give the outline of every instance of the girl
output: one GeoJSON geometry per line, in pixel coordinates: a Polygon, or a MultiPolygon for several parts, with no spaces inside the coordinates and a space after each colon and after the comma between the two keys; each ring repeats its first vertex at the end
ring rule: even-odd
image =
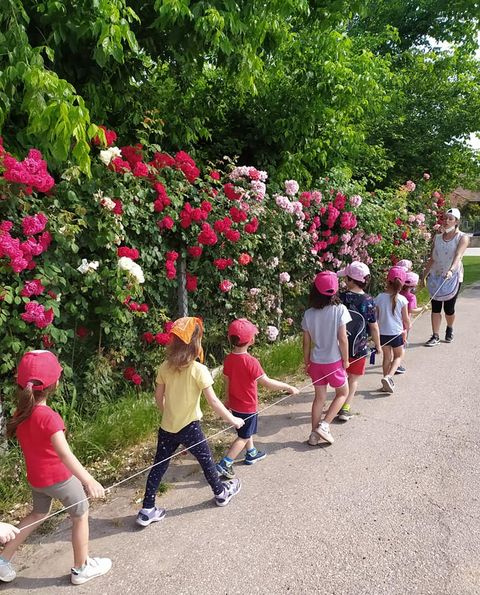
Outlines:
{"type": "Polygon", "coordinates": [[[180,444],[186,446],[197,459],[214,494],[215,503],[219,506],[226,506],[234,495],[240,491],[241,484],[237,478],[226,482],[220,481],[211,452],[200,425],[202,414],[200,407],[200,399],[202,392],[213,410],[228,423],[239,429],[244,425],[244,421],[229,412],[217,397],[213,389],[213,379],[206,366],[196,361],[197,357],[203,362],[203,351],[201,343],[203,332],[203,323],[198,317],[184,317],[176,320],[170,332],[171,339],[167,349],[167,359],[159,368],[156,380],[155,400],[162,414],[154,465],[148,475],[142,509],[137,513],[136,523],[144,527],[165,517],[165,509],[155,507],[155,499],[161,480],[169,465],[170,459],[180,444]]]}
{"type": "Polygon", "coordinates": [[[55,355],[47,350],[30,351],[22,357],[17,370],[18,406],[13,418],[7,424],[7,437],[16,436],[24,453],[28,481],[32,489],[33,501],[33,511],[19,523],[20,533],[6,545],[0,558],[0,581],[11,582],[17,576],[10,561],[17,549],[33,531],[36,525],[27,526],[42,520],[48,515],[53,497],[59,500],[68,508],[72,523],[72,543],[74,558],[74,566],[71,570],[71,582],[77,586],[108,572],[112,564],[109,558],[89,558],[88,553],[89,527],[88,522],[88,505],[82,483],[90,497],[103,498],[105,493],[103,488],[85,469],[71,451],[65,437],[65,427],[60,415],[47,406],[47,399],[55,392],[62,372],[62,368],[55,355]]]}
{"type": "MultiPolygon", "coordinates": [[[[417,307],[417,300],[414,292],[419,282],[419,275],[411,271],[406,271],[405,282],[400,294],[406,298],[408,303],[407,305],[408,315],[421,313],[422,308],[417,307]]],[[[395,374],[398,375],[406,373],[406,369],[402,362],[397,368],[395,374]]],[[[405,353],[406,345],[406,341],[403,348],[405,353]]]]}
{"type": "Polygon", "coordinates": [[[378,295],[375,300],[383,355],[383,371],[382,386],[384,392],[393,393],[394,389],[393,376],[401,362],[404,340],[410,327],[410,321],[408,313],[408,300],[400,294],[406,277],[406,270],[402,267],[394,266],[389,271],[387,277],[386,291],[378,295]]]}
{"type": "Polygon", "coordinates": [[[368,351],[368,337],[371,336],[379,354],[381,350],[379,330],[376,320],[375,304],[373,298],[364,291],[370,279],[370,271],[368,266],[361,262],[355,261],[336,273],[338,277],[346,277],[347,291],[340,292],[339,297],[350,313],[352,320],[347,326],[347,332],[349,348],[349,358],[350,364],[347,370],[349,391],[347,398],[338,415],[338,420],[347,421],[352,417],[350,406],[357,389],[359,380],[365,373],[366,362],[368,351]]]}
{"type": "Polygon", "coordinates": [[[307,372],[311,377],[315,392],[311,415],[312,425],[312,431],[307,442],[313,446],[318,444],[320,437],[333,445],[334,440],[330,430],[330,425],[344,403],[348,393],[348,386],[346,370],[349,366],[346,324],[352,320],[347,309],[340,301],[337,295],[338,287],[338,280],[336,274],[332,272],[326,271],[317,274],[311,289],[309,299],[309,308],[305,313],[302,321],[304,362],[307,372]],[[335,396],[322,421],[322,412],[325,401],[328,383],[335,389],[335,396]]]}

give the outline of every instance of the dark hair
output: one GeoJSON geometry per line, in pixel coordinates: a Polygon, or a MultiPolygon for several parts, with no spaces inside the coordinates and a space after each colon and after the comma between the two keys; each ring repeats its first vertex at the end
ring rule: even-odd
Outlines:
{"type": "Polygon", "coordinates": [[[309,307],[317,309],[322,309],[329,305],[337,305],[341,304],[341,301],[337,294],[329,295],[325,295],[320,293],[313,283],[309,295],[309,307]]]}
{"type": "Polygon", "coordinates": [[[347,279],[352,282],[356,285],[363,290],[369,285],[371,279],[370,275],[366,275],[364,281],[361,281],[354,279],[347,275],[347,279]]]}
{"type": "Polygon", "coordinates": [[[25,388],[17,387],[17,408],[12,418],[7,422],[6,429],[6,434],[9,439],[15,435],[17,427],[24,421],[30,417],[36,404],[55,392],[57,382],[41,390],[35,390],[35,380],[33,380],[27,384],[25,388]]]}
{"type": "Polygon", "coordinates": [[[240,342],[240,338],[236,335],[231,335],[228,337],[231,345],[235,347],[243,347],[249,343],[247,342],[240,342]]]}
{"type": "Polygon", "coordinates": [[[392,314],[394,314],[396,309],[397,301],[397,297],[403,287],[403,284],[400,279],[397,278],[392,281],[387,279],[387,288],[391,294],[392,308],[392,314]]]}

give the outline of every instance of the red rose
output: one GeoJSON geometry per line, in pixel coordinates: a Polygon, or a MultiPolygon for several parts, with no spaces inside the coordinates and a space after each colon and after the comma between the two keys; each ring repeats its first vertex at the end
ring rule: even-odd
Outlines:
{"type": "Polygon", "coordinates": [[[238,263],[243,266],[248,265],[253,260],[251,256],[250,255],[246,253],[241,253],[238,259],[238,263]]]}
{"type": "Polygon", "coordinates": [[[125,369],[123,375],[126,380],[131,381],[133,376],[137,373],[136,372],[135,368],[131,367],[129,367],[125,369]]]}
{"type": "Polygon", "coordinates": [[[219,287],[220,290],[225,293],[229,292],[232,288],[233,287],[233,283],[231,281],[227,280],[224,280],[220,282],[219,287]]]}
{"type": "Polygon", "coordinates": [[[187,248],[187,253],[193,258],[199,258],[203,252],[203,248],[200,246],[193,246],[187,248]]]}
{"type": "Polygon", "coordinates": [[[210,173],[210,177],[215,180],[220,180],[220,173],[217,171],[213,171],[210,173]]]}
{"type": "Polygon", "coordinates": [[[164,324],[164,332],[169,334],[174,325],[174,322],[172,321],[166,321],[164,324]]]}
{"type": "Polygon", "coordinates": [[[151,344],[155,339],[153,333],[149,332],[145,332],[144,334],[143,332],[142,338],[147,344],[151,344]]]}
{"type": "Polygon", "coordinates": [[[133,175],[136,177],[148,177],[149,173],[149,172],[148,168],[146,164],[142,162],[137,162],[133,167],[133,175]]]}
{"type": "Polygon", "coordinates": [[[132,383],[138,386],[139,385],[142,383],[142,377],[137,373],[136,373],[132,376],[131,381],[132,383]]]}
{"type": "Polygon", "coordinates": [[[237,230],[231,229],[227,229],[224,234],[227,239],[232,242],[235,243],[240,240],[240,232],[237,230]]]}
{"type": "Polygon", "coordinates": [[[149,308],[148,304],[144,303],[139,306],[138,311],[142,312],[143,313],[148,313],[149,309],[149,308]]]}
{"type": "Polygon", "coordinates": [[[186,290],[190,292],[196,291],[197,289],[198,279],[195,275],[191,275],[191,274],[187,272],[186,275],[186,290]]]}
{"type": "Polygon", "coordinates": [[[115,206],[114,209],[111,211],[116,215],[122,215],[123,213],[123,205],[120,199],[113,199],[114,204],[115,202],[115,206]]]}
{"type": "Polygon", "coordinates": [[[88,336],[90,334],[90,330],[87,328],[83,326],[78,326],[76,331],[76,335],[80,338],[84,338],[88,336]]]}
{"type": "Polygon", "coordinates": [[[173,229],[175,221],[169,216],[165,216],[162,220],[158,221],[157,220],[157,225],[160,230],[165,229],[169,230],[173,229]]]}
{"type": "Polygon", "coordinates": [[[179,255],[176,251],[170,251],[166,253],[166,259],[169,261],[175,261],[178,259],[179,255]]]}
{"type": "Polygon", "coordinates": [[[255,216],[250,222],[245,225],[245,231],[248,233],[252,234],[256,232],[257,230],[259,225],[258,220],[255,216]]]}
{"type": "Polygon", "coordinates": [[[165,332],[166,333],[158,333],[155,335],[155,339],[156,343],[163,346],[167,345],[170,341],[170,334],[165,332]]]}
{"type": "Polygon", "coordinates": [[[117,250],[117,255],[119,258],[122,257],[127,257],[131,259],[131,260],[135,260],[139,258],[140,254],[138,250],[134,248],[125,247],[123,246],[124,247],[119,247],[117,250]]]}

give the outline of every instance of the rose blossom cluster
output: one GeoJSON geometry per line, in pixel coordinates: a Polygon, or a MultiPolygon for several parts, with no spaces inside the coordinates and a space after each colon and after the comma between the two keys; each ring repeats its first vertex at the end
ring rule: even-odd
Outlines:
{"type": "Polygon", "coordinates": [[[173,321],[168,321],[164,323],[163,332],[158,332],[156,333],[147,331],[142,334],[142,338],[144,342],[148,345],[155,343],[161,346],[166,346],[170,342],[171,338],[170,332],[173,325],[173,321]]]}
{"type": "Polygon", "coordinates": [[[19,161],[9,154],[3,149],[3,142],[0,136],[0,159],[2,159],[3,177],[7,181],[24,185],[25,194],[31,194],[33,190],[45,193],[52,189],[55,183],[53,177],[48,173],[46,161],[42,159],[42,154],[37,149],[31,149],[26,157],[23,161],[19,161]]]}
{"type": "Polygon", "coordinates": [[[47,250],[52,240],[52,236],[48,231],[44,231],[48,219],[42,212],[36,215],[24,217],[21,223],[23,234],[28,237],[23,241],[17,238],[12,237],[11,232],[13,228],[13,222],[9,221],[4,221],[0,222],[0,259],[6,258],[10,267],[14,272],[19,273],[26,269],[31,270],[35,268],[36,264],[32,257],[38,256],[47,250]]]}
{"type": "Polygon", "coordinates": [[[125,379],[126,380],[137,386],[141,384],[143,379],[136,369],[132,367],[127,367],[124,371],[123,375],[125,379]]]}
{"type": "Polygon", "coordinates": [[[243,182],[247,184],[247,189],[239,188],[238,190],[232,185],[224,185],[224,191],[228,198],[234,200],[236,199],[228,195],[232,193],[237,195],[238,199],[242,198],[244,196],[260,201],[261,201],[265,198],[266,190],[266,182],[268,178],[267,172],[258,170],[254,167],[248,166],[242,166],[234,168],[228,177],[235,182],[243,182]]]}
{"type": "Polygon", "coordinates": [[[148,304],[144,303],[140,304],[132,300],[131,296],[127,296],[123,303],[127,306],[130,311],[141,313],[145,313],[145,314],[149,312],[149,308],[148,304]]]}
{"type": "Polygon", "coordinates": [[[26,322],[34,324],[37,328],[41,329],[45,328],[53,322],[54,314],[53,309],[45,310],[45,307],[37,302],[38,301],[33,300],[25,304],[25,312],[21,314],[21,318],[26,322]]]}
{"type": "Polygon", "coordinates": [[[142,284],[145,280],[142,268],[135,262],[131,258],[124,256],[119,258],[117,265],[119,269],[127,272],[130,276],[134,278],[137,283],[142,284]]]}

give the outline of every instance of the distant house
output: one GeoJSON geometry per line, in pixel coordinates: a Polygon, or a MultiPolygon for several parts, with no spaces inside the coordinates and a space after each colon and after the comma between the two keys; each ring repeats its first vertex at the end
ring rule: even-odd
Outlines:
{"type": "Polygon", "coordinates": [[[460,208],[471,202],[478,203],[480,204],[480,192],[468,190],[460,187],[458,187],[449,194],[448,198],[450,199],[452,206],[460,208]]]}

